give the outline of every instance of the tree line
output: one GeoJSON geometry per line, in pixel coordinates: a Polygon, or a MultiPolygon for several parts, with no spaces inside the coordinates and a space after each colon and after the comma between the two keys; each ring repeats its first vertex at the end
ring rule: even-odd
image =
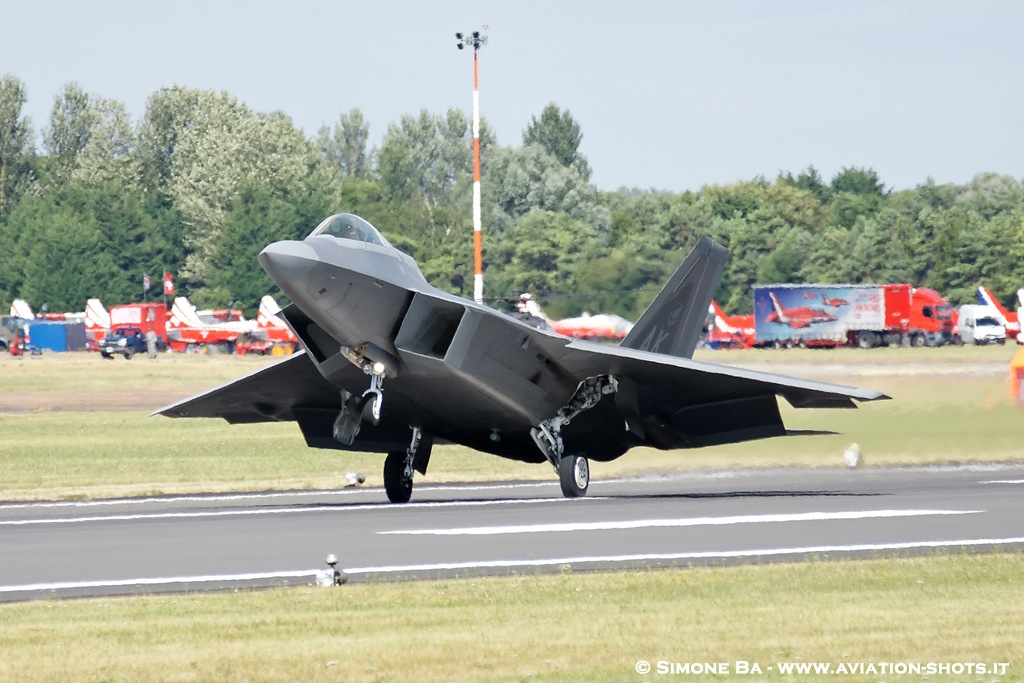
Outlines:
{"type": "MultiPolygon", "coordinates": [[[[440,114],[422,111],[389,124],[379,147],[369,147],[369,124],[356,107],[308,138],[285,114],[256,112],[226,92],[172,86],[153,92],[140,119],[133,122],[122,103],[87,93],[71,82],[55,97],[49,119],[37,133],[24,113],[25,87],[15,76],[0,77],[0,302],[20,297],[53,310],[80,310],[89,296],[112,304],[141,300],[143,274],[175,273],[178,290],[203,307],[222,307],[230,300],[253,314],[262,294],[281,294],[260,268],[255,255],[272,240],[303,238],[325,215],[345,211],[359,214],[381,229],[393,244],[416,258],[430,283],[464,297],[472,293],[472,134],[467,116],[456,108],[440,114]]],[[[1009,305],[1024,282],[1024,188],[1015,178],[982,172],[966,185],[938,184],[929,179],[912,190],[890,191],[873,169],[847,167],[827,181],[814,169],[683,192],[626,189],[602,193],[590,183],[591,167],[580,151],[582,129],[569,112],[552,103],[528,122],[517,146],[500,145],[484,120],[481,128],[482,194],[486,296],[497,298],[531,291],[553,316],[610,311],[635,320],[700,236],[708,234],[729,248],[730,258],[716,296],[729,312],[750,312],[754,283],[809,282],[905,282],[934,288],[956,304],[972,301],[975,287],[984,283],[1009,305]]]]}

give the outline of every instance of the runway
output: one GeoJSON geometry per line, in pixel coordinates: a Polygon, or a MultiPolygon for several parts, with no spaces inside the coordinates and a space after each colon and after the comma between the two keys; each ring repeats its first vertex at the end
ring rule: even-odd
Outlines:
{"type": "Polygon", "coordinates": [[[557,481],[453,485],[434,485],[418,480],[410,505],[389,505],[382,489],[160,497],[82,502],[0,503],[0,601],[312,584],[332,552],[349,581],[425,578],[546,571],[607,569],[888,556],[934,552],[938,549],[976,552],[1024,549],[1024,465],[981,465],[964,467],[836,469],[782,469],[681,474],[592,482],[587,498],[562,499],[557,481]]]}

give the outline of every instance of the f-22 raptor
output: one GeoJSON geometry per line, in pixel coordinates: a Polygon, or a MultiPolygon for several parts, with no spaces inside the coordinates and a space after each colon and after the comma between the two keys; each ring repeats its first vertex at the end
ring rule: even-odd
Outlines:
{"type": "Polygon", "coordinates": [[[354,214],[342,213],[328,217],[303,240],[273,242],[258,255],[263,268],[293,302],[281,312],[305,349],[272,366],[157,411],[168,417],[220,417],[231,423],[296,421],[309,447],[386,453],[383,475],[388,500],[401,504],[411,499],[414,471],[426,474],[433,442],[450,442],[509,459],[553,465],[566,498],[585,495],[590,479],[588,459],[609,462],[637,445],[676,450],[786,435],[777,396],[800,408],[854,408],[853,402],[889,398],[879,392],[692,361],[728,252],[708,237],[701,240],[619,346],[571,339],[430,286],[412,258],[392,246],[374,226],[354,214]]]}

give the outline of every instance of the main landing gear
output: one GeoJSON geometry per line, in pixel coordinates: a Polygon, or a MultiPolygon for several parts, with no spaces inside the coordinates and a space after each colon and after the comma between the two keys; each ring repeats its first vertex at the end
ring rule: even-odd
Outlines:
{"type": "Polygon", "coordinates": [[[565,454],[561,432],[561,428],[582,412],[594,407],[606,395],[616,393],[618,389],[618,381],[612,376],[598,376],[586,380],[580,384],[575,394],[568,404],[558,411],[555,417],[545,421],[531,431],[534,442],[558,473],[564,497],[572,498],[584,496],[588,490],[590,474],[588,460],[584,454],[565,454]]]}
{"type": "Polygon", "coordinates": [[[410,500],[413,486],[413,472],[418,471],[425,475],[433,442],[429,435],[424,435],[420,429],[414,427],[410,445],[405,451],[395,451],[388,453],[385,461],[383,473],[385,488],[389,501],[393,503],[405,503],[410,500]]]}

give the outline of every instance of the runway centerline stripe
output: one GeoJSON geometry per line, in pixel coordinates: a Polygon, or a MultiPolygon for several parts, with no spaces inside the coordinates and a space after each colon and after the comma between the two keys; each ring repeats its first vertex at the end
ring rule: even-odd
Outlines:
{"type": "Polygon", "coordinates": [[[486,526],[456,528],[406,529],[379,531],[378,535],[421,535],[454,536],[496,535],[589,531],[626,530],[645,528],[707,526],[745,524],[868,519],[944,515],[955,515],[978,514],[979,510],[877,510],[871,511],[823,512],[688,518],[622,520],[595,522],[580,522],[546,523],[530,525],[486,526]]]}

